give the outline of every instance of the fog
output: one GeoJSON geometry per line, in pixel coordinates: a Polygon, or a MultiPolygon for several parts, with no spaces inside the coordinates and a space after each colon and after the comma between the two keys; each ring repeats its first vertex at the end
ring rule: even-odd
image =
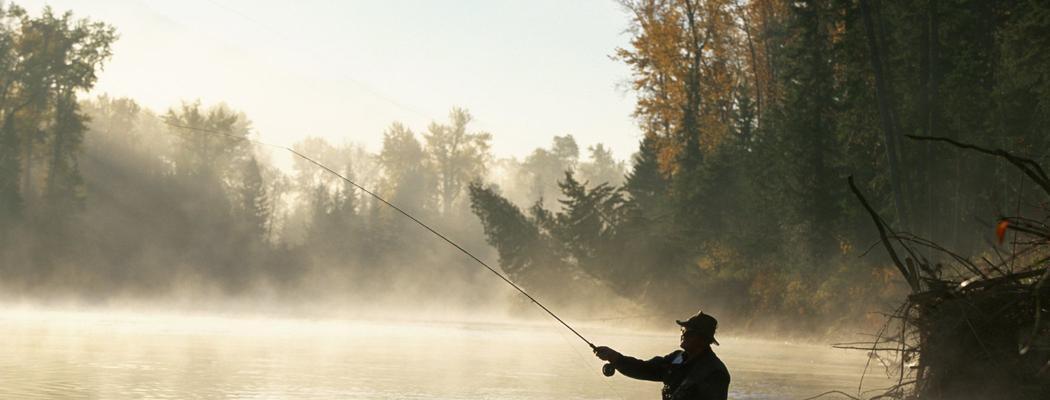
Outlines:
{"type": "MultiPolygon", "coordinates": [[[[633,115],[644,134],[634,154],[613,154],[605,143],[579,143],[571,132],[534,132],[549,143],[505,158],[493,155],[492,144],[506,132],[483,130],[471,110],[449,104],[447,116],[414,126],[392,119],[386,129],[368,133],[382,144],[373,151],[357,143],[303,135],[289,147],[383,197],[444,235],[562,313],[580,319],[652,316],[641,320],[668,321],[704,309],[722,318],[725,329],[780,335],[832,337],[881,326],[876,313],[894,308],[907,290],[886,256],[866,251],[878,237],[846,188],[844,176],[854,176],[882,213],[907,228],[975,258],[982,256],[991,231],[988,217],[1012,208],[1020,214],[1040,209],[1032,192],[1001,184],[1015,178],[1002,163],[986,159],[961,161],[960,155],[905,142],[900,149],[903,175],[886,168],[879,130],[858,122],[877,118],[873,100],[850,91],[820,94],[820,99],[841,99],[817,108],[827,111],[817,122],[791,116],[815,115],[796,76],[821,73],[795,65],[791,76],[764,75],[757,62],[787,55],[741,52],[753,38],[727,26],[711,27],[724,60],[690,73],[725,78],[705,83],[693,109],[675,103],[688,87],[651,85],[663,73],[643,60],[660,60],[644,42],[652,34],[639,16],[627,22],[636,45],[608,51],[631,69],[632,87],[640,99],[633,115]]],[[[381,202],[307,160],[257,140],[263,136],[239,105],[188,100],[159,109],[146,108],[132,98],[86,95],[111,57],[119,28],[50,10],[36,13],[8,5],[3,36],[20,45],[9,49],[11,94],[2,104],[4,128],[0,159],[2,298],[15,303],[172,307],[339,314],[437,311],[461,315],[533,315],[529,302],[467,256],[381,202]],[[35,51],[43,26],[69,33],[50,59],[35,51]]],[[[1023,152],[1038,148],[1048,135],[1025,129],[1014,149],[1023,152]]],[[[849,70],[863,58],[842,49],[828,63],[849,70]]],[[[844,88],[868,78],[861,72],[822,77],[844,88]]],[[[984,137],[971,129],[947,125],[940,128],[964,139],[984,137]]],[[[801,20],[763,21],[789,29],[809,29],[801,20]]],[[[910,115],[900,123],[917,130],[929,119],[910,115]]],[[[952,102],[943,112],[969,116],[973,111],[952,102]]],[[[996,98],[1010,113],[1017,99],[996,98]]],[[[854,36],[843,36],[852,47],[867,43],[854,36]]],[[[813,43],[798,41],[792,51],[810,49],[813,43]]],[[[311,130],[311,116],[302,115],[303,132],[311,130]]],[[[772,19],[755,5],[747,12],[772,19]]]]}
{"type": "MultiPolygon", "coordinates": [[[[297,157],[288,169],[277,168],[273,160],[289,155],[284,151],[242,139],[253,139],[251,120],[227,106],[185,103],[161,113],[141,107],[132,100],[101,97],[80,103],[88,123],[79,165],[84,187],[82,210],[50,225],[24,225],[17,227],[4,253],[5,300],[95,306],[133,307],[138,303],[192,309],[233,309],[259,312],[378,316],[387,313],[455,315],[521,313],[523,297],[471,259],[395,211],[306,160],[297,157]]],[[[539,149],[523,163],[513,159],[494,160],[488,152],[489,135],[470,131],[468,111],[454,108],[449,124],[435,123],[418,134],[396,122],[384,134],[384,149],[375,155],[351,143],[333,144],[318,138],[305,138],[293,148],[391,201],[498,268],[496,253],[485,243],[481,225],[470,211],[465,185],[483,177],[500,182],[523,201],[557,190],[558,171],[580,167],[590,179],[621,180],[624,166],[599,145],[591,147],[591,159],[581,157],[572,136],[556,137],[554,150],[539,149]],[[461,138],[469,138],[458,149],[447,146],[461,138]]],[[[598,303],[619,301],[594,282],[582,281],[576,287],[584,298],[606,298],[598,303]]],[[[26,215],[52,212],[32,190],[26,193],[26,215]]],[[[574,305],[582,312],[590,306],[574,305]]]]}
{"type": "MultiPolygon", "coordinates": [[[[11,371],[12,382],[0,389],[0,396],[33,399],[59,397],[123,399],[127,398],[258,397],[404,399],[458,399],[481,398],[524,399],[572,398],[581,399],[646,399],[659,391],[659,383],[631,381],[620,376],[609,379],[600,375],[600,364],[565,330],[545,324],[368,320],[313,320],[157,312],[66,312],[9,308],[0,313],[0,320],[7,329],[7,345],[0,352],[0,370],[11,371]]],[[[733,398],[766,399],[801,398],[839,388],[856,388],[864,367],[864,354],[814,345],[741,338],[723,335],[719,352],[734,370],[733,398]]],[[[584,325],[584,332],[596,340],[615,344],[625,351],[647,357],[668,352],[677,335],[666,331],[636,331],[584,325]]],[[[891,385],[880,365],[869,369],[864,391],[891,385]]]]}
{"type": "MultiPolygon", "coordinates": [[[[613,119],[632,119],[639,134],[632,154],[614,153],[624,139],[594,140],[596,102],[545,96],[542,106],[556,109],[564,128],[547,129],[551,117],[515,102],[461,105],[449,94],[443,117],[390,119],[385,128],[364,130],[354,116],[376,110],[357,102],[332,104],[333,93],[306,95],[310,86],[264,94],[276,104],[291,101],[282,132],[263,132],[245,104],[266,85],[203,101],[191,94],[169,104],[101,92],[96,86],[122,40],[120,26],[45,7],[38,11],[0,2],[0,305],[17,343],[0,357],[8,368],[24,358],[41,362],[18,371],[24,383],[2,397],[115,397],[129,386],[146,385],[142,397],[358,396],[372,398],[598,398],[595,360],[568,323],[599,344],[610,344],[645,357],[675,348],[676,321],[701,310],[718,318],[725,358],[738,378],[730,392],[739,397],[767,398],[841,388],[867,372],[862,363],[904,381],[916,350],[905,347],[916,326],[899,317],[901,334],[886,338],[888,313],[928,315],[902,304],[924,289],[951,294],[980,278],[995,284],[1012,280],[1040,290],[1034,279],[1047,260],[1040,251],[1050,207],[1026,177],[1050,191],[1039,164],[1050,163],[1048,60],[1032,42],[1047,26],[1044,7],[1034,2],[980,3],[937,10],[887,2],[872,14],[868,2],[678,1],[622,0],[624,43],[604,49],[603,59],[626,69],[617,85],[636,100],[633,112],[616,112],[613,119]],[[891,340],[896,360],[879,358],[878,352],[839,354],[810,344],[857,340],[858,332],[879,332],[872,347],[891,340]],[[523,132],[545,144],[496,154],[496,143],[519,143],[523,132]],[[142,371],[162,371],[186,382],[146,382],[142,371]],[[363,141],[334,133],[306,134],[334,122],[363,141]],[[422,383],[406,388],[394,380],[401,367],[422,383]],[[488,117],[509,115],[515,127],[492,124],[488,117]],[[346,367],[363,370],[358,379],[336,377],[346,367]],[[897,258],[886,232],[909,254],[897,258]],[[273,387],[261,383],[274,376],[285,378],[273,387]],[[271,144],[266,137],[295,138],[271,144]],[[1018,241],[1018,231],[1036,238],[1018,241]]],[[[452,76],[483,68],[485,77],[527,82],[525,67],[480,67],[467,57],[432,57],[463,62],[452,76]]],[[[166,83],[187,78],[175,67],[127,73],[166,83]]],[[[193,71],[216,64],[210,82],[232,78],[233,65],[204,60],[193,71]]],[[[445,44],[457,54],[484,54],[465,41],[445,44]]],[[[1033,337],[1040,333],[1040,298],[1035,294],[1034,317],[1033,337]]],[[[543,62],[555,67],[574,56],[562,54],[543,62]]],[[[439,77],[441,87],[458,86],[454,79],[439,77]]],[[[392,85],[428,90],[407,80],[392,85]]],[[[331,79],[318,72],[311,86],[331,79]]],[[[511,40],[501,52],[519,53],[511,40]]],[[[320,61],[290,60],[301,67],[320,61]]],[[[467,35],[500,38],[488,31],[467,35]]]]}

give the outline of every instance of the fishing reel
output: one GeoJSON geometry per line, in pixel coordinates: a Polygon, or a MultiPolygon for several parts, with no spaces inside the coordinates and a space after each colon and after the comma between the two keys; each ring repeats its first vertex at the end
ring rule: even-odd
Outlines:
{"type": "Polygon", "coordinates": [[[611,377],[615,374],[615,370],[614,366],[610,363],[606,363],[608,364],[603,365],[602,370],[603,375],[607,377],[611,377]]]}

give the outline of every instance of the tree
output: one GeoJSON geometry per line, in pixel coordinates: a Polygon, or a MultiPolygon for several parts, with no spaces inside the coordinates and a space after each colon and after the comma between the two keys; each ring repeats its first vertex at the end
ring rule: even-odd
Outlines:
{"type": "Polygon", "coordinates": [[[56,122],[52,129],[51,148],[50,160],[48,165],[45,192],[50,218],[61,218],[83,206],[83,180],[79,172],[77,161],[78,150],[81,146],[86,128],[83,117],[79,112],[79,106],[70,95],[60,99],[56,107],[56,122]]]}
{"type": "Polygon", "coordinates": [[[127,148],[139,144],[143,140],[142,136],[143,132],[139,131],[138,121],[144,116],[144,109],[131,98],[115,98],[102,94],[93,99],[81,103],[81,107],[88,118],[93,141],[105,147],[114,148],[127,148]]]}
{"type": "Polygon", "coordinates": [[[253,155],[244,164],[238,191],[240,203],[237,211],[246,234],[255,241],[264,242],[267,237],[268,226],[271,218],[271,200],[262,177],[259,165],[253,155]]]}
{"type": "Polygon", "coordinates": [[[732,60],[739,57],[741,39],[735,24],[734,7],[731,1],[657,0],[624,0],[623,4],[633,15],[631,31],[634,35],[630,48],[617,48],[616,57],[631,67],[633,75],[632,86],[639,98],[634,113],[643,131],[657,139],[660,149],[661,166],[667,174],[677,171],[677,162],[692,140],[707,149],[717,145],[729,131],[730,116],[733,105],[733,91],[741,74],[734,70],[732,60]]]}
{"type": "MultiPolygon", "coordinates": [[[[340,150],[323,138],[310,136],[303,139],[293,145],[294,150],[324,165],[330,166],[339,170],[345,161],[340,155],[340,150]]],[[[295,157],[292,165],[295,176],[295,183],[298,190],[304,192],[312,190],[319,184],[331,185],[336,184],[335,177],[303,158],[295,157]]]]}
{"type": "MultiPolygon", "coordinates": [[[[348,183],[343,181],[338,192],[335,195],[333,203],[333,214],[339,225],[348,229],[354,228],[357,223],[358,205],[358,199],[357,188],[348,183]]],[[[351,180],[356,179],[349,165],[344,170],[343,175],[351,180]]]]}
{"type": "Polygon", "coordinates": [[[861,0],[859,2],[867,36],[871,62],[875,80],[876,92],[880,114],[890,178],[894,194],[895,214],[900,225],[905,226],[909,223],[904,202],[903,201],[904,196],[899,169],[899,133],[900,129],[896,113],[894,99],[887,81],[887,77],[884,73],[885,65],[876,34],[871,8],[868,0],[861,0]]]}
{"type": "Polygon", "coordinates": [[[566,248],[554,236],[552,229],[557,230],[553,215],[538,203],[528,210],[528,215],[491,187],[486,187],[477,182],[473,182],[468,185],[468,190],[472,211],[481,221],[487,242],[497,250],[500,266],[510,279],[527,288],[532,292],[541,294],[548,298],[573,299],[562,288],[565,281],[579,277],[573,273],[579,270],[566,260],[567,254],[566,248]]]}
{"type": "Polygon", "coordinates": [[[615,160],[610,150],[606,148],[602,143],[593,146],[589,146],[588,150],[590,157],[589,161],[580,164],[578,169],[581,177],[584,181],[600,184],[604,183],[613,186],[619,186],[622,182],[624,178],[624,166],[623,162],[615,160]]]}
{"type": "Polygon", "coordinates": [[[557,205],[555,198],[560,192],[557,182],[563,176],[566,171],[575,171],[579,157],[579,148],[571,134],[564,136],[554,136],[550,150],[539,148],[533,151],[524,161],[521,166],[520,172],[529,187],[529,198],[533,201],[541,200],[544,205],[550,207],[557,205]]]}
{"type": "Polygon", "coordinates": [[[531,268],[544,266],[544,263],[535,263],[534,258],[542,252],[538,252],[542,246],[540,232],[518,207],[508,201],[491,188],[485,187],[478,183],[471,183],[468,188],[473,212],[481,219],[488,242],[498,250],[500,266],[511,278],[517,280],[523,277],[531,268]]]}
{"type": "Polygon", "coordinates": [[[575,179],[571,171],[566,171],[564,180],[558,181],[563,195],[559,201],[562,205],[562,209],[554,215],[553,235],[565,248],[565,253],[569,254],[577,266],[587,273],[615,284],[622,284],[617,275],[615,266],[619,264],[618,258],[623,252],[621,237],[617,235],[626,217],[623,197],[620,190],[605,183],[598,184],[590,188],[575,179]]]}
{"type": "Polygon", "coordinates": [[[424,137],[426,143],[425,150],[437,176],[441,207],[443,215],[450,215],[457,200],[467,182],[479,179],[484,176],[487,163],[492,159],[489,152],[491,135],[483,132],[467,133],[467,126],[473,117],[466,110],[455,108],[449,113],[450,125],[432,123],[424,137]]]}
{"type": "Polygon", "coordinates": [[[845,197],[845,189],[841,183],[841,176],[836,169],[838,144],[834,130],[835,99],[839,97],[835,90],[831,50],[834,13],[825,3],[818,1],[799,1],[792,6],[790,23],[787,29],[798,38],[784,49],[794,62],[786,64],[782,70],[784,78],[783,120],[777,123],[781,130],[780,150],[784,156],[780,165],[785,173],[781,190],[788,195],[789,216],[798,216],[792,223],[804,229],[808,254],[814,260],[823,260],[834,253],[837,243],[833,233],[841,212],[837,199],[845,197]]]}
{"type": "Polygon", "coordinates": [[[668,190],[668,182],[661,172],[660,169],[655,139],[647,135],[640,143],[639,150],[635,155],[632,169],[625,179],[624,188],[628,195],[631,206],[640,213],[640,217],[649,220],[655,220],[665,212],[668,190]]]}
{"type": "Polygon", "coordinates": [[[248,142],[243,139],[248,138],[251,124],[242,113],[235,112],[222,104],[206,109],[198,102],[184,103],[177,109],[169,109],[163,118],[168,125],[171,132],[179,136],[179,151],[176,155],[175,166],[176,174],[189,177],[212,177],[223,181],[235,175],[235,165],[249,157],[248,142]]]}
{"type": "Polygon", "coordinates": [[[16,5],[0,6],[0,119],[0,219],[9,219],[20,214],[25,196],[32,198],[37,195],[36,183],[39,175],[34,173],[36,164],[42,162],[47,169],[44,192],[51,203],[68,199],[74,204],[80,191],[76,160],[84,131],[84,118],[79,114],[75,96],[77,92],[91,89],[97,79],[96,73],[111,54],[111,44],[117,38],[114,29],[102,23],[74,19],[70,12],[56,16],[50,7],[45,7],[40,17],[34,18],[16,5]],[[43,147],[37,145],[48,142],[51,146],[43,147]]]}
{"type": "Polygon", "coordinates": [[[384,133],[382,150],[379,155],[379,162],[384,171],[386,179],[383,188],[384,192],[392,193],[389,197],[394,203],[414,213],[434,209],[435,178],[428,164],[428,159],[422,145],[413,132],[399,123],[395,123],[384,133]]]}
{"type": "MultiPolygon", "coordinates": [[[[330,229],[325,233],[329,237],[321,239],[331,244],[328,250],[328,255],[337,262],[347,264],[354,260],[359,260],[361,250],[364,245],[366,232],[363,228],[361,219],[358,214],[358,200],[357,189],[347,182],[342,181],[337,191],[331,195],[330,208],[327,212],[325,225],[330,229]]],[[[351,180],[355,179],[352,171],[348,165],[341,174],[351,180]]]]}

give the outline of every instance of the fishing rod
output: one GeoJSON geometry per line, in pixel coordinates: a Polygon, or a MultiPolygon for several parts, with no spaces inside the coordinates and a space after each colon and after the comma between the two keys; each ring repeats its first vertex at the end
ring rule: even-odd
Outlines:
{"type": "MultiPolygon", "coordinates": [[[[181,125],[166,121],[162,121],[167,125],[177,128],[223,136],[234,139],[285,150],[339,178],[384,204],[394,209],[409,219],[454,247],[466,255],[522,294],[583,341],[593,350],[597,348],[595,345],[523,289],[463,247],[401,208],[391,203],[382,197],[321,163],[289,147],[267,143],[249,138],[215,130],[181,125]]],[[[611,376],[612,366],[607,364],[603,369],[603,373],[607,376],[611,376]]]]}

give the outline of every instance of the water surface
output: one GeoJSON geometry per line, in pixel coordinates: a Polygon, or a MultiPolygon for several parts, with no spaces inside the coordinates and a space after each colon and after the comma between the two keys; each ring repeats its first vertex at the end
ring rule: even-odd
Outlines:
{"type": "MultiPolygon", "coordinates": [[[[611,379],[601,376],[599,363],[580,340],[559,326],[540,324],[497,324],[470,322],[322,321],[283,319],[39,311],[0,312],[0,324],[5,330],[0,349],[0,398],[9,399],[556,399],[659,399],[660,383],[636,381],[618,375],[611,379]]],[[[866,360],[863,352],[832,349],[828,346],[796,344],[722,336],[716,351],[732,373],[731,399],[800,399],[832,389],[855,393],[866,360]]],[[[625,333],[598,326],[579,329],[593,341],[641,358],[668,353],[677,347],[677,333],[625,333]]],[[[865,389],[889,386],[881,371],[873,370],[865,381],[865,389]]]]}

